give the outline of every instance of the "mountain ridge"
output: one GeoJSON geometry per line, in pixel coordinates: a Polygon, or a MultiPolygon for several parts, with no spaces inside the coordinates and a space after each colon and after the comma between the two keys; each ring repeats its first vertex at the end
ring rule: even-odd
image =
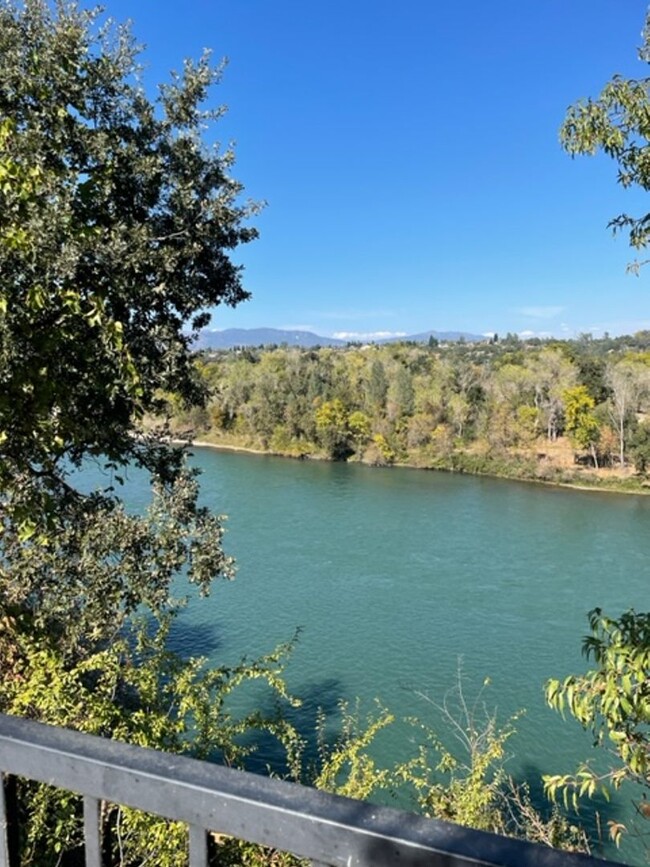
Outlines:
{"type": "Polygon", "coordinates": [[[253,328],[255,329],[233,328],[218,330],[203,329],[197,341],[196,348],[200,350],[219,349],[229,349],[241,347],[254,347],[266,345],[291,345],[309,348],[320,346],[346,346],[352,343],[370,343],[383,344],[407,341],[426,342],[432,337],[440,341],[455,341],[463,339],[470,343],[486,339],[484,335],[479,335],[458,331],[440,331],[432,330],[398,337],[380,338],[372,340],[352,340],[322,336],[310,331],[268,328],[253,328]]]}

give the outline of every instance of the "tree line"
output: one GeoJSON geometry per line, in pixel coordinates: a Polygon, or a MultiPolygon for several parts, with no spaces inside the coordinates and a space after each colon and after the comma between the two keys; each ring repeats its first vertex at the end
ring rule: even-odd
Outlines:
{"type": "Polygon", "coordinates": [[[524,342],[511,337],[479,344],[456,343],[443,346],[409,343],[306,349],[284,346],[236,349],[199,356],[195,364],[210,396],[203,407],[186,410],[175,395],[167,394],[167,413],[174,432],[291,455],[325,457],[335,460],[359,460],[378,465],[403,463],[415,466],[505,473],[550,479],[573,475],[574,469],[556,463],[554,443],[567,446],[577,472],[605,467],[644,474],[650,462],[650,335],[644,332],[629,338],[595,340],[586,335],[577,340],[524,342]]]}

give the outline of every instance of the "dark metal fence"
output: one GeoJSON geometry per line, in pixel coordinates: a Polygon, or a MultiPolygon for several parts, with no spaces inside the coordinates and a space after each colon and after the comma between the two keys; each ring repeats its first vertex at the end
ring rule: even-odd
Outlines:
{"type": "MultiPolygon", "coordinates": [[[[469,867],[473,865],[513,867],[604,867],[606,862],[582,855],[565,853],[523,841],[514,840],[399,811],[339,797],[302,786],[167,753],[142,748],[0,714],[0,776],[15,775],[50,784],[83,795],[86,867],[101,867],[99,808],[101,801],[128,806],[189,824],[190,867],[207,867],[207,834],[212,831],[293,853],[316,864],[334,867],[469,867]]],[[[4,791],[0,784],[0,867],[12,867],[4,791]]]]}

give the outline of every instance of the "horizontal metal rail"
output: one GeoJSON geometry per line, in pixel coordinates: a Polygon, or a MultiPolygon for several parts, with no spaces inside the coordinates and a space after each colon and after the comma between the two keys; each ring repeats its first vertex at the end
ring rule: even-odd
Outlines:
{"type": "MultiPolygon", "coordinates": [[[[515,840],[333,795],[292,783],[263,777],[172,754],[147,749],[0,714],[0,772],[43,782],[83,795],[87,867],[100,867],[99,800],[136,808],[190,825],[190,865],[202,867],[207,863],[206,833],[212,831],[282,850],[330,867],[498,867],[604,867],[606,862],[580,854],[566,853],[523,841],[515,840]]],[[[4,813],[0,813],[0,867],[10,867],[4,813]]],[[[5,808],[0,784],[0,810],[5,808]]]]}

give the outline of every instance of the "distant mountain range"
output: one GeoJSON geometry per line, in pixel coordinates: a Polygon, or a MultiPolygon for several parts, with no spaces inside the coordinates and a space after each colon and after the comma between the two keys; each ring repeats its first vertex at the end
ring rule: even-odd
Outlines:
{"type": "Polygon", "coordinates": [[[232,328],[223,330],[203,330],[196,345],[196,349],[227,349],[241,347],[253,347],[273,344],[278,345],[285,344],[307,348],[319,346],[345,346],[351,342],[374,343],[386,343],[406,341],[426,342],[432,337],[440,341],[456,341],[462,338],[468,342],[482,341],[486,338],[482,335],[453,331],[429,331],[407,336],[358,341],[353,341],[321,336],[309,331],[295,330],[285,330],[269,328],[245,329],[232,328]]]}

